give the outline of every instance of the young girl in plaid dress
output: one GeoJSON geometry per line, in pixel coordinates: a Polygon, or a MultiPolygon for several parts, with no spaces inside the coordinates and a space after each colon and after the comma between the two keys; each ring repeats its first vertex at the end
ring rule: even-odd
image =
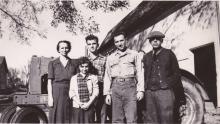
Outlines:
{"type": "Polygon", "coordinates": [[[73,100],[72,115],[71,123],[94,123],[94,104],[93,104],[96,97],[98,96],[99,92],[98,84],[98,80],[97,76],[90,73],[91,65],[90,61],[85,57],[81,57],[79,60],[78,65],[79,73],[78,73],[71,78],[69,93],[70,98],[73,100]]]}

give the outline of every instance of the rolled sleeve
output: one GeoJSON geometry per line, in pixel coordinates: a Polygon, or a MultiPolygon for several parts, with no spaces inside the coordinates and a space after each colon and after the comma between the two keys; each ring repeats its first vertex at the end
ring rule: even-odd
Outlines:
{"type": "Polygon", "coordinates": [[[99,94],[99,90],[98,81],[98,77],[96,76],[94,76],[93,81],[93,92],[92,97],[97,97],[99,94]]]}
{"type": "Polygon", "coordinates": [[[106,66],[104,78],[104,84],[103,89],[104,89],[103,93],[104,95],[108,95],[111,94],[111,83],[110,68],[109,61],[109,57],[107,57],[106,66]]]}
{"type": "Polygon", "coordinates": [[[55,78],[54,73],[54,69],[52,60],[50,63],[49,61],[48,68],[48,79],[54,79],[55,78]]]}
{"type": "Polygon", "coordinates": [[[143,67],[142,58],[141,56],[137,54],[135,58],[136,66],[136,71],[137,85],[137,91],[139,92],[141,92],[139,91],[144,92],[144,71],[143,67]]]}

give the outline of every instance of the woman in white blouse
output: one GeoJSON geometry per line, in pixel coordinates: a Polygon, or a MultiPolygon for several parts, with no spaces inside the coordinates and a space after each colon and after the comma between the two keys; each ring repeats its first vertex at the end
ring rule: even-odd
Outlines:
{"type": "Polygon", "coordinates": [[[94,123],[94,106],[93,104],[96,97],[98,96],[99,92],[98,84],[98,80],[97,76],[90,73],[91,65],[90,61],[85,57],[81,57],[78,62],[78,65],[79,73],[78,73],[71,78],[69,93],[70,98],[73,100],[72,115],[72,120],[71,118],[72,123],[94,123]]]}

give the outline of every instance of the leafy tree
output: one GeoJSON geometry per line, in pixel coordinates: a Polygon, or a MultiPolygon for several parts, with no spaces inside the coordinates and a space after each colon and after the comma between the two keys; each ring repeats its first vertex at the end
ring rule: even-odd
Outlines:
{"type": "Polygon", "coordinates": [[[8,83],[10,88],[11,86],[13,88],[22,83],[21,79],[19,77],[20,71],[17,69],[13,68],[9,68],[8,83]]]}
{"type": "Polygon", "coordinates": [[[0,24],[0,37],[1,35],[2,37],[5,32],[9,31],[9,35],[11,39],[12,38],[14,37],[19,39],[19,41],[25,42],[30,40],[30,37],[35,34],[39,35],[41,37],[46,37],[45,33],[40,30],[39,25],[39,15],[45,8],[46,7],[44,2],[41,1],[35,2],[30,1],[26,0],[0,0],[0,19],[1,17],[0,24]]]}
{"type": "Polygon", "coordinates": [[[8,81],[8,87],[13,89],[16,90],[22,90],[22,86],[23,88],[27,88],[28,84],[29,75],[31,74],[29,74],[30,62],[28,66],[25,66],[21,69],[20,70],[15,68],[9,68],[8,81]]]}
{"type": "Polygon", "coordinates": [[[97,1],[93,0],[87,0],[87,1],[83,3],[86,7],[92,10],[96,11],[100,9],[105,12],[113,12],[119,9],[127,8],[129,5],[128,1],[125,0],[121,1],[117,0],[113,1],[109,1],[105,0],[106,1],[95,0],[97,1]]]}
{"type": "MultiPolygon", "coordinates": [[[[39,18],[40,14],[44,11],[52,11],[53,15],[52,14],[53,18],[50,25],[56,28],[60,23],[64,23],[66,26],[68,31],[76,35],[78,32],[87,33],[93,33],[99,31],[99,25],[94,21],[94,17],[90,17],[86,18],[82,15],[81,11],[76,9],[74,5],[75,0],[66,0],[68,1],[60,0],[47,0],[49,1],[41,0],[36,1],[26,0],[0,0],[0,38],[4,35],[7,30],[9,31],[9,37],[18,39],[22,43],[30,44],[30,39],[33,35],[37,35],[43,38],[46,38],[46,32],[41,26],[39,18]]],[[[120,1],[110,1],[96,0],[90,1],[92,0],[85,0],[82,2],[80,1],[82,5],[87,8],[94,11],[101,10],[104,12],[114,12],[119,9],[127,8],[129,6],[128,1],[124,0],[120,1]]]]}
{"type": "Polygon", "coordinates": [[[24,65],[26,66],[22,66],[24,67],[20,70],[20,76],[24,86],[27,86],[28,84],[28,82],[30,74],[30,60],[28,63],[28,66],[24,65]]]}

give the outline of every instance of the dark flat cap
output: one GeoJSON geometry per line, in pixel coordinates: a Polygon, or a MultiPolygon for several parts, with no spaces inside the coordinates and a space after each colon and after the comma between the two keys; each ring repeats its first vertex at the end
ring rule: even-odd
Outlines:
{"type": "Polygon", "coordinates": [[[151,32],[150,32],[147,38],[149,39],[154,38],[164,38],[166,36],[164,34],[159,31],[153,31],[151,32]]]}

